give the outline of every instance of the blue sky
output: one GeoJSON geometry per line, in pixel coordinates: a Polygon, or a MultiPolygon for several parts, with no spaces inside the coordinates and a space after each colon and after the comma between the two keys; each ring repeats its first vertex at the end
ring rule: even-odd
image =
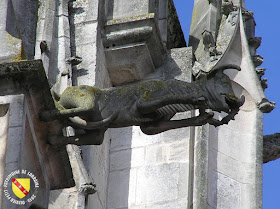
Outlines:
{"type": "MultiPolygon", "coordinates": [[[[262,77],[268,79],[268,89],[264,90],[268,99],[277,103],[276,109],[269,114],[264,114],[264,135],[280,132],[280,70],[279,66],[280,62],[280,55],[279,51],[280,47],[280,24],[279,22],[280,18],[279,14],[280,2],[279,0],[271,0],[266,2],[262,0],[245,0],[245,5],[246,9],[253,11],[256,24],[256,37],[262,37],[262,43],[257,52],[259,54],[264,57],[264,62],[261,66],[267,68],[265,75],[262,77]]],[[[280,209],[280,160],[277,160],[263,165],[263,209],[280,209]]],[[[187,41],[189,32],[193,4],[194,0],[174,0],[177,11],[183,30],[187,41]]]]}

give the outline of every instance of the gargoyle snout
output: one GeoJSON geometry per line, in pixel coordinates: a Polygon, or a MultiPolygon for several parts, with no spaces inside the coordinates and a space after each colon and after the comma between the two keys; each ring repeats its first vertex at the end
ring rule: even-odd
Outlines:
{"type": "Polygon", "coordinates": [[[226,102],[231,110],[235,109],[239,109],[245,102],[245,96],[243,95],[239,98],[234,95],[228,94],[227,94],[225,98],[226,100],[226,102]]]}

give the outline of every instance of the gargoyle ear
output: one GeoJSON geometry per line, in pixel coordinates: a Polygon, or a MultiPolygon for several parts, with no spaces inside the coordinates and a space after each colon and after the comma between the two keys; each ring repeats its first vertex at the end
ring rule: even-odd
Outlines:
{"type": "Polygon", "coordinates": [[[217,72],[222,72],[227,69],[234,69],[240,71],[241,71],[241,70],[240,66],[233,64],[227,64],[229,65],[225,65],[212,70],[211,73],[210,71],[211,76],[215,76],[217,72]]]}

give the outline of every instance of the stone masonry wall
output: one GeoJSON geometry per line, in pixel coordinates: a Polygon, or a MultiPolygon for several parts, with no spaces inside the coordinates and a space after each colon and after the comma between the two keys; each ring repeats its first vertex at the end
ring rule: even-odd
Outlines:
{"type": "MultiPolygon", "coordinates": [[[[142,133],[139,127],[128,127],[130,128],[112,129],[111,134],[110,159],[109,181],[108,196],[107,200],[108,204],[108,209],[127,208],[149,208],[153,209],[160,208],[172,208],[176,209],[185,208],[189,205],[189,192],[188,188],[191,187],[192,177],[191,170],[192,166],[193,134],[191,127],[168,131],[154,136],[149,136],[142,133]]],[[[183,48],[181,49],[175,49],[171,50],[171,56],[175,63],[169,63],[168,68],[172,70],[179,67],[183,70],[183,74],[178,77],[186,81],[191,81],[191,67],[192,63],[191,48],[183,48]]],[[[184,113],[181,117],[190,117],[189,113],[184,113]]]]}

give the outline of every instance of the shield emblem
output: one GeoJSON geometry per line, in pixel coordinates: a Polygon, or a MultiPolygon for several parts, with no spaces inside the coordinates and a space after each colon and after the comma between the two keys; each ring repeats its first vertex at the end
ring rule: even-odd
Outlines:
{"type": "Polygon", "coordinates": [[[12,190],[15,195],[19,198],[23,198],[29,193],[30,189],[30,178],[15,178],[17,179],[12,179],[12,190]]]}

